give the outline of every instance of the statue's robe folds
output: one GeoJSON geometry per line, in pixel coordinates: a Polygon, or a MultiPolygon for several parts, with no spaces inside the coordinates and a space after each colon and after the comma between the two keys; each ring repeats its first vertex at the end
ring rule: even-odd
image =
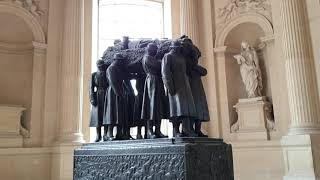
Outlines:
{"type": "Polygon", "coordinates": [[[90,118],[90,127],[101,127],[103,124],[103,120],[105,104],[105,98],[108,86],[108,83],[105,72],[98,72],[100,71],[92,73],[90,87],[89,94],[90,92],[90,99],[92,106],[90,118]]]}
{"type": "Polygon", "coordinates": [[[201,77],[206,75],[207,74],[207,70],[204,68],[198,65],[197,65],[190,70],[189,75],[189,80],[192,93],[194,102],[196,109],[197,114],[196,119],[202,121],[209,121],[209,113],[207,101],[205,92],[201,78],[201,77]]]}
{"type": "Polygon", "coordinates": [[[120,66],[115,64],[111,64],[107,70],[106,74],[109,82],[109,86],[107,91],[106,100],[105,112],[103,122],[103,124],[108,125],[113,125],[124,124],[125,118],[125,95],[123,87],[123,82],[125,78],[123,74],[123,68],[120,66]]]}
{"type": "MultiPolygon", "coordinates": [[[[134,109],[135,97],[134,90],[130,81],[130,76],[128,72],[126,76],[125,75],[125,80],[123,81],[124,99],[125,112],[124,113],[124,120],[125,124],[122,124],[126,127],[134,127],[134,109]]],[[[123,74],[125,74],[124,72],[123,74]]]]}
{"type": "Polygon", "coordinates": [[[143,74],[139,74],[135,77],[136,81],[136,86],[137,94],[135,98],[134,107],[134,125],[137,126],[144,126],[146,124],[144,120],[141,117],[142,107],[144,91],[144,87],[146,76],[143,74]]]}
{"type": "Polygon", "coordinates": [[[161,62],[157,60],[153,57],[149,55],[145,55],[142,61],[142,63],[144,70],[147,75],[144,86],[143,102],[142,105],[141,119],[148,120],[159,120],[168,118],[168,108],[167,110],[168,105],[167,98],[165,95],[164,86],[161,77],[161,62]]]}
{"type": "Polygon", "coordinates": [[[170,115],[170,119],[175,119],[181,117],[196,117],[196,110],[191,90],[188,77],[186,73],[186,61],[182,54],[177,53],[173,51],[171,51],[165,55],[162,61],[162,74],[163,82],[169,93],[168,98],[169,96],[170,115]]]}
{"type": "MultiPolygon", "coordinates": [[[[146,75],[142,67],[142,60],[139,58],[134,61],[129,63],[126,68],[129,75],[130,79],[134,79],[137,81],[136,82],[135,86],[137,91],[137,95],[134,96],[133,113],[132,121],[130,124],[131,127],[136,126],[143,126],[146,124],[145,123],[141,118],[141,114],[142,104],[143,98],[144,86],[146,75]]],[[[132,99],[130,95],[129,102],[129,103],[132,109],[132,99]]]]}

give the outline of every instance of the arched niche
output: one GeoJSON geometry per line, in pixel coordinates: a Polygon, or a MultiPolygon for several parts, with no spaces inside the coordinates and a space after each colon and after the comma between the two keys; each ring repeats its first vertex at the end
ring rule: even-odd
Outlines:
{"type": "Polygon", "coordinates": [[[263,95],[267,95],[272,102],[271,88],[269,81],[269,74],[265,54],[266,48],[262,48],[261,45],[266,43],[261,39],[267,39],[264,37],[273,37],[273,27],[269,20],[263,16],[257,13],[253,13],[249,12],[238,16],[225,23],[223,27],[217,32],[217,37],[215,43],[215,56],[218,64],[219,90],[221,118],[224,137],[230,137],[230,126],[237,121],[237,114],[233,106],[237,103],[239,99],[248,97],[241,78],[240,70],[239,66],[233,56],[240,53],[240,45],[243,40],[247,40],[252,46],[256,48],[259,58],[263,76],[264,90],[263,95]]]}
{"type": "Polygon", "coordinates": [[[0,13],[9,14],[18,17],[24,21],[31,31],[33,35],[34,39],[32,40],[39,43],[46,43],[46,40],[44,32],[40,24],[36,18],[27,10],[21,6],[18,5],[11,2],[0,2],[0,13]]]}
{"type": "Polygon", "coordinates": [[[0,31],[0,53],[3,57],[3,62],[7,64],[2,66],[6,70],[1,70],[9,76],[2,79],[7,86],[3,88],[6,91],[10,91],[11,95],[6,99],[2,100],[7,104],[22,105],[27,107],[23,124],[29,131],[28,135],[24,134],[26,137],[24,141],[25,146],[37,146],[41,145],[41,126],[43,119],[44,93],[45,75],[46,42],[46,39],[42,27],[36,18],[26,9],[21,6],[10,1],[0,1],[0,21],[2,27],[0,31]]]}

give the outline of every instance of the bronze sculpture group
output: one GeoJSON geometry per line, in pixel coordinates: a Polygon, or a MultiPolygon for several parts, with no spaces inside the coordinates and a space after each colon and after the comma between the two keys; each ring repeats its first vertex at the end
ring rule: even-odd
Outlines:
{"type": "Polygon", "coordinates": [[[138,127],[137,139],[142,139],[141,127],[145,127],[144,138],[149,139],[168,137],[161,133],[160,128],[162,119],[167,119],[171,121],[173,125],[173,133],[174,137],[208,137],[201,132],[201,123],[209,120],[209,115],[205,92],[202,84],[201,77],[207,74],[206,69],[197,64],[201,55],[200,51],[187,36],[183,36],[176,40],[151,40],[129,41],[129,37],[124,37],[122,41],[115,41],[114,46],[110,47],[106,50],[102,59],[97,61],[97,72],[94,72],[91,79],[90,98],[92,106],[90,123],[90,127],[96,127],[97,136],[95,142],[113,140],[124,140],[133,139],[130,133],[130,128],[134,127],[138,127]],[[136,87],[137,93],[135,96],[131,81],[136,79],[136,87]],[[116,135],[115,137],[112,130],[116,127],[116,135]],[[104,134],[102,138],[101,131],[104,126],[104,134]],[[179,130],[182,123],[182,131],[179,130]]]}

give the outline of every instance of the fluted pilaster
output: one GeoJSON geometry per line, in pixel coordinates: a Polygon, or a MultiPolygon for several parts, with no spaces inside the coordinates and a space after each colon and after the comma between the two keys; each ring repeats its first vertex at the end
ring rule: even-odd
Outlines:
{"type": "Polygon", "coordinates": [[[60,105],[60,117],[59,129],[60,133],[59,140],[60,143],[79,143],[83,141],[81,122],[82,117],[81,116],[81,98],[83,66],[83,5],[83,0],[66,0],[65,3],[64,18],[65,16],[64,24],[63,41],[63,45],[61,67],[61,78],[60,105]]]}
{"type": "Polygon", "coordinates": [[[290,114],[291,112],[291,122],[289,132],[289,134],[305,134],[320,133],[320,127],[319,114],[320,110],[319,105],[319,98],[317,89],[316,76],[314,62],[314,58],[312,48],[310,31],[308,22],[309,22],[307,15],[306,0],[281,0],[281,13],[283,33],[283,47],[286,63],[286,69],[290,114]]]}
{"type": "Polygon", "coordinates": [[[198,0],[180,0],[180,17],[181,31],[181,35],[185,35],[184,34],[190,37],[194,43],[194,44],[199,45],[199,33],[198,10],[198,5],[197,7],[198,0]]]}

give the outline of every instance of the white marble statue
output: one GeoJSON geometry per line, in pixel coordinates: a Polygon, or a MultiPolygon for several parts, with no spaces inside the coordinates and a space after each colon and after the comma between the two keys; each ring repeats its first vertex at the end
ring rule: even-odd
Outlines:
{"type": "Polygon", "coordinates": [[[259,65],[259,60],[256,52],[254,48],[250,46],[250,45],[247,41],[243,41],[241,44],[241,54],[235,55],[234,57],[237,61],[240,66],[240,70],[243,82],[245,86],[248,97],[249,98],[259,97],[262,96],[261,92],[263,88],[262,82],[261,71],[259,65]]]}

